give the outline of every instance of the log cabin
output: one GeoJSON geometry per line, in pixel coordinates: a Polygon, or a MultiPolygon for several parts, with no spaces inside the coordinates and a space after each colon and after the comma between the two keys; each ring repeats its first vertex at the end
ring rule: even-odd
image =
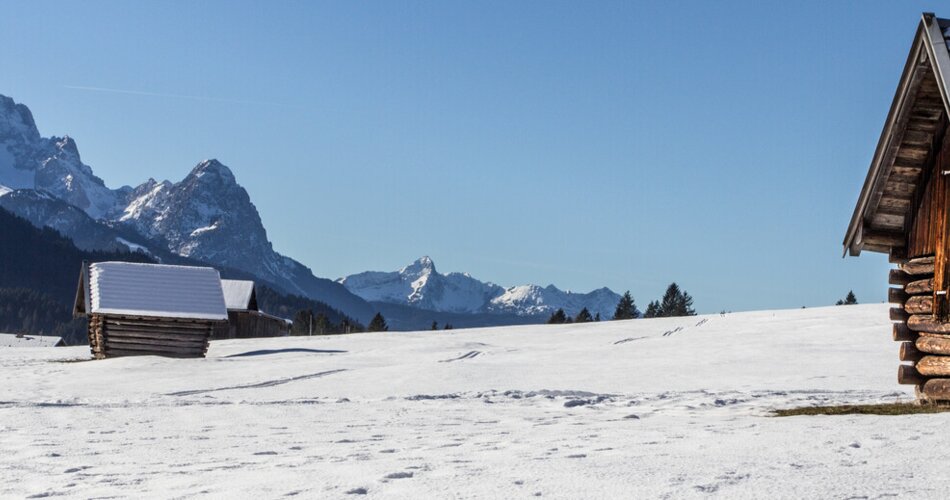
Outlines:
{"type": "Polygon", "coordinates": [[[215,328],[228,319],[219,273],[213,268],[118,262],[91,263],[85,263],[81,271],[74,308],[74,316],[88,318],[88,340],[93,355],[96,359],[132,355],[154,355],[174,357],[203,357],[207,351],[210,338],[215,328]]]}
{"type": "Polygon", "coordinates": [[[290,326],[287,320],[260,311],[257,302],[257,295],[254,281],[245,280],[221,280],[221,284],[227,309],[228,323],[219,325],[214,331],[213,339],[249,338],[262,337],[273,337],[289,335],[290,326]]]}
{"type": "Polygon", "coordinates": [[[890,311],[893,339],[898,342],[898,382],[915,386],[919,401],[950,402],[950,306],[948,294],[950,287],[950,213],[950,136],[947,131],[950,108],[950,52],[950,21],[925,12],[919,24],[882,132],[844,239],[845,255],[858,256],[863,251],[886,253],[896,268],[889,272],[888,301],[894,305],[890,311]]]}

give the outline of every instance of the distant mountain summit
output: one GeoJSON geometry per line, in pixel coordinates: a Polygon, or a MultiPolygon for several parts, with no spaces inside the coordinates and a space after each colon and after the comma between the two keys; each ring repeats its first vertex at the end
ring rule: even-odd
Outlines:
{"type": "Polygon", "coordinates": [[[543,288],[536,285],[525,285],[505,288],[490,282],[482,282],[465,273],[439,274],[431,258],[425,256],[395,272],[365,272],[338,279],[348,290],[367,301],[401,305],[439,312],[513,314],[521,316],[548,315],[560,308],[573,315],[585,307],[594,315],[598,313],[605,319],[612,317],[620,296],[607,288],[602,288],[586,294],[563,291],[552,285],[543,288]]]}
{"type": "Polygon", "coordinates": [[[179,183],[150,179],[139,186],[110,189],[81,160],[76,142],[68,137],[41,138],[29,108],[0,94],[0,205],[25,218],[38,227],[50,226],[86,250],[144,249],[159,254],[166,252],[249,273],[285,292],[321,301],[365,322],[373,315],[373,307],[334,281],[315,277],[307,267],[274,251],[259,215],[248,194],[228,167],[214,159],[202,161],[179,183]]]}

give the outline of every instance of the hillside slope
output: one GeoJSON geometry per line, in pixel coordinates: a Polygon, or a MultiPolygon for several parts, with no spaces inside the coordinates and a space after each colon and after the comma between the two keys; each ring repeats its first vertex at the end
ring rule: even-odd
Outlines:
{"type": "Polygon", "coordinates": [[[0,375],[19,382],[0,386],[4,453],[0,460],[0,496],[56,495],[91,496],[121,495],[130,488],[147,496],[259,496],[346,497],[347,491],[379,498],[514,497],[577,498],[690,497],[759,498],[767,496],[804,498],[906,496],[942,498],[950,482],[942,468],[950,438],[941,431],[947,414],[894,417],[865,416],[770,418],[769,409],[805,405],[910,400],[912,392],[895,384],[896,355],[885,305],[863,305],[557,326],[540,325],[443,332],[385,333],[323,337],[213,341],[207,360],[175,360],[150,357],[58,364],[49,361],[88,356],[83,348],[0,350],[0,375]]]}

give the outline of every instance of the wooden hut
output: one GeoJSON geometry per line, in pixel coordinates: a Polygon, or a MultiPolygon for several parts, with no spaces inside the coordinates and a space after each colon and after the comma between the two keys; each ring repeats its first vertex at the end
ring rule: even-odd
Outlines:
{"type": "Polygon", "coordinates": [[[947,131],[950,106],[950,51],[947,39],[950,34],[950,20],[936,18],[933,14],[924,14],[918,28],[881,136],[844,240],[845,252],[855,256],[864,251],[887,253],[897,268],[890,271],[888,297],[894,306],[890,312],[894,340],[900,342],[898,383],[916,385],[918,397],[923,400],[950,401],[950,304],[948,300],[950,268],[950,139],[947,131]]]}
{"type": "Polygon", "coordinates": [[[128,355],[155,355],[179,357],[203,357],[207,351],[209,338],[217,325],[227,321],[227,313],[218,272],[213,268],[115,262],[102,262],[83,265],[76,297],[74,315],[88,317],[88,339],[93,354],[97,359],[128,355]]]}
{"type": "Polygon", "coordinates": [[[213,335],[214,339],[273,337],[289,335],[290,326],[287,320],[263,312],[259,310],[255,285],[254,281],[240,280],[221,280],[221,285],[227,309],[228,323],[218,325],[213,335]]]}

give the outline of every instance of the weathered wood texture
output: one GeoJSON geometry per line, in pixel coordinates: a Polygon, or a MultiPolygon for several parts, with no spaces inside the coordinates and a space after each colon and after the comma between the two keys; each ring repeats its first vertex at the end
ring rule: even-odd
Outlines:
{"type": "Polygon", "coordinates": [[[892,285],[906,285],[916,280],[911,275],[899,269],[893,269],[889,271],[888,279],[888,283],[892,285]]]}
{"type": "Polygon", "coordinates": [[[897,321],[910,323],[909,322],[910,315],[902,308],[895,308],[890,308],[890,321],[897,321]]]}
{"type": "Polygon", "coordinates": [[[945,401],[950,400],[950,379],[946,378],[933,378],[926,381],[922,386],[921,391],[927,399],[935,401],[945,401]]]}
{"type": "Polygon", "coordinates": [[[901,265],[900,269],[912,276],[927,275],[934,274],[934,268],[935,256],[928,256],[926,257],[922,257],[909,260],[907,263],[901,265]]]}
{"type": "Polygon", "coordinates": [[[926,355],[918,350],[914,343],[910,342],[904,342],[900,344],[899,353],[899,359],[903,361],[916,362],[926,355]]]}
{"type": "Polygon", "coordinates": [[[217,325],[211,338],[216,339],[272,337],[276,337],[289,335],[289,327],[283,319],[261,313],[257,311],[242,311],[230,310],[228,314],[228,322],[217,325]]]}
{"type": "Polygon", "coordinates": [[[217,322],[197,320],[181,320],[165,318],[150,318],[101,315],[91,315],[89,323],[90,345],[94,356],[99,359],[109,357],[135,355],[153,355],[183,357],[203,357],[206,353],[211,332],[217,322]]]}
{"type": "Polygon", "coordinates": [[[907,313],[914,314],[932,314],[933,310],[933,296],[914,296],[909,298],[908,298],[904,305],[904,309],[907,313]]]}
{"type": "Polygon", "coordinates": [[[917,294],[931,293],[935,290],[933,286],[934,282],[933,277],[921,280],[913,281],[904,285],[904,291],[908,294],[912,295],[917,294]]]}
{"type": "Polygon", "coordinates": [[[916,364],[916,368],[919,374],[926,376],[950,376],[950,357],[946,356],[932,355],[928,355],[921,358],[916,364]]]}
{"type": "Polygon", "coordinates": [[[930,315],[918,314],[920,315],[911,315],[906,322],[909,329],[919,332],[925,332],[946,334],[950,334],[950,323],[943,322],[935,319],[930,315]]]}
{"type": "Polygon", "coordinates": [[[888,302],[894,304],[903,304],[909,298],[909,294],[902,288],[892,288],[894,287],[888,289],[888,302]]]}
{"type": "Polygon", "coordinates": [[[919,337],[918,333],[909,329],[906,323],[894,323],[892,329],[892,336],[894,341],[902,342],[905,341],[915,341],[919,337]]]}
{"type": "Polygon", "coordinates": [[[923,384],[926,380],[913,366],[907,365],[898,365],[898,384],[903,385],[916,385],[923,384]]]}
{"type": "Polygon", "coordinates": [[[950,355],[950,336],[944,336],[929,335],[925,336],[921,336],[916,339],[915,344],[918,350],[926,353],[942,355],[950,355]]]}

